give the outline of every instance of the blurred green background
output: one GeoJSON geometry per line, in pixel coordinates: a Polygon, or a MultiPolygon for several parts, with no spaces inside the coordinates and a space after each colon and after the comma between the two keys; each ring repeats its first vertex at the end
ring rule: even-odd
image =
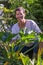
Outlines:
{"type": "MultiPolygon", "coordinates": [[[[23,6],[26,9],[26,17],[27,19],[31,19],[37,22],[36,23],[39,25],[40,29],[43,31],[43,0],[0,0],[0,12],[1,12],[2,9],[2,14],[0,13],[0,25],[2,25],[4,23],[4,27],[6,25],[8,28],[11,28],[12,25],[17,22],[16,18],[15,18],[15,12],[14,11],[18,6],[23,6]],[[4,20],[2,21],[2,20],[4,20]],[[3,15],[2,15],[3,14],[3,15]],[[3,22],[4,21],[4,22],[3,22]]],[[[0,26],[0,28],[3,28],[3,26],[0,26]]]]}

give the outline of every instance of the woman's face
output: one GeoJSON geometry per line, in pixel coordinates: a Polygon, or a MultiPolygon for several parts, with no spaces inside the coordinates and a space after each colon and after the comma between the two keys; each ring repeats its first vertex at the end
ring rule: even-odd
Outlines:
{"type": "Polygon", "coordinates": [[[18,21],[23,21],[23,20],[25,17],[25,13],[22,11],[16,11],[16,17],[18,21]]]}

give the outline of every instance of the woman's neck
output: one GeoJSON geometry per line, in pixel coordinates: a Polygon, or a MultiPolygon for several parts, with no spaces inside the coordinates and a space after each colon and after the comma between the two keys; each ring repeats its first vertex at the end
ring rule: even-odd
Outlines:
{"type": "Polygon", "coordinates": [[[19,21],[18,24],[20,28],[24,28],[26,23],[26,20],[21,21],[23,22],[19,21]]]}

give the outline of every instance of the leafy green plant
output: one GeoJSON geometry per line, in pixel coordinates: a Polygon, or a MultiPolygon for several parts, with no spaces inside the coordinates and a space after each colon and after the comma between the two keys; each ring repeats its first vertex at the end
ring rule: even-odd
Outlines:
{"type": "MultiPolygon", "coordinates": [[[[17,65],[21,65],[19,64],[24,65],[28,64],[29,65],[30,64],[31,65],[30,60],[27,56],[24,55],[27,51],[23,54],[21,53],[20,52],[24,46],[30,43],[35,42],[36,42],[39,37],[40,41],[38,42],[43,41],[43,35],[42,37],[43,34],[40,34],[36,35],[36,32],[30,31],[32,32],[25,33],[25,30],[23,34],[23,30],[21,30],[19,34],[17,35],[20,35],[20,38],[17,37],[16,42],[16,44],[13,43],[15,42],[11,43],[10,44],[10,40],[15,36],[18,36],[16,35],[14,35],[9,32],[7,33],[5,34],[5,32],[3,33],[4,32],[0,32],[1,36],[0,34],[0,39],[2,42],[0,42],[0,51],[1,49],[0,54],[1,52],[0,58],[0,62],[4,63],[2,64],[8,63],[10,65],[16,64],[17,65]],[[20,47],[16,53],[14,47],[18,45],[19,47],[20,45],[20,47]],[[3,39],[2,38],[4,34],[6,36],[6,34],[8,34],[7,36],[9,36],[3,41],[3,39]],[[24,44],[21,43],[22,41],[23,43],[24,44]],[[28,35],[28,33],[29,33],[29,34],[28,35]],[[28,60],[28,61],[27,62],[27,60],[28,60]]],[[[39,58],[38,60],[37,64],[39,62],[39,58]]],[[[42,60],[41,57],[40,59],[42,60]]],[[[31,49],[30,48],[30,50],[31,50],[31,49]]],[[[28,51],[29,53],[29,50],[28,51]]]]}
{"type": "Polygon", "coordinates": [[[0,48],[2,55],[0,55],[0,62],[4,65],[4,64],[7,65],[5,64],[10,65],[16,65],[14,64],[18,65],[22,65],[31,64],[29,58],[22,54],[23,53],[15,52],[14,49],[15,44],[14,43],[6,45],[5,43],[3,44],[2,42],[0,48]],[[28,60],[28,61],[27,62],[27,60],[28,60]]]}

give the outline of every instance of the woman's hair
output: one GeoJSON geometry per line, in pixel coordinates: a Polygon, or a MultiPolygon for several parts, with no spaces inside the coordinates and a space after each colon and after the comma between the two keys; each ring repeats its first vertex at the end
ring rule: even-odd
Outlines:
{"type": "Polygon", "coordinates": [[[15,9],[15,13],[17,11],[23,11],[24,14],[26,11],[23,7],[19,7],[15,9]]]}

